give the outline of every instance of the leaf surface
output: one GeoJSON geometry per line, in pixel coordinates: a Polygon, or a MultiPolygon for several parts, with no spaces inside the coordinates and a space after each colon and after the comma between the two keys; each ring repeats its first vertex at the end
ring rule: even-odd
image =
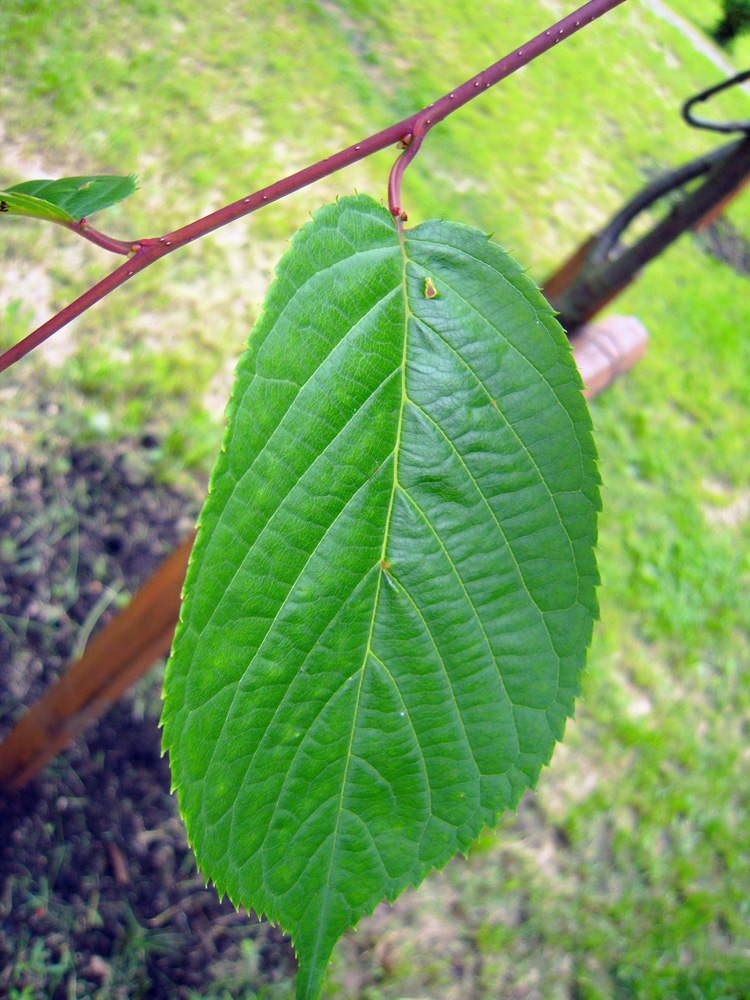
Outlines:
{"type": "Polygon", "coordinates": [[[238,367],[224,446],[214,471],[187,577],[184,604],[165,683],[164,738],[189,836],[204,872],[235,902],[265,913],[291,932],[299,958],[298,998],[318,997],[334,941],[384,897],[390,900],[461,850],[536,781],[571,715],[597,607],[594,547],[599,496],[590,423],[568,342],[538,291],[515,263],[483,233],[456,223],[428,222],[400,236],[387,210],[360,195],[323,208],[293,239],[238,367]]]}
{"type": "Polygon", "coordinates": [[[1,210],[10,214],[24,215],[64,224],[74,223],[124,199],[136,190],[135,178],[131,176],[92,176],[88,177],[70,177],[57,180],[33,180],[20,183],[0,192],[0,203],[5,206],[1,210]]]}

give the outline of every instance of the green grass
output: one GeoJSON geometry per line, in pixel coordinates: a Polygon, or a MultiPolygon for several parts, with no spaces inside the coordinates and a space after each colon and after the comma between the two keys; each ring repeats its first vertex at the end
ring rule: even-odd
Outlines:
{"type": "MultiPolygon", "coordinates": [[[[638,315],[651,332],[650,350],[635,370],[592,405],[605,486],[601,533],[602,608],[578,716],[534,796],[463,859],[359,926],[335,954],[330,996],[368,1000],[402,997],[466,998],[531,997],[600,1000],[743,1000],[750,995],[749,638],[746,594],[750,586],[750,351],[747,280],[703,254],[686,236],[617,301],[617,311],[638,315]]],[[[128,4],[103,0],[95,10],[83,4],[11,3],[4,12],[3,104],[7,160],[0,159],[0,183],[21,181],[16,165],[30,163],[43,174],[138,172],[140,192],[96,221],[115,236],[157,235],[404,116],[523,41],[573,4],[472,0],[454,10],[433,0],[200,6],[193,0],[128,4]]],[[[715,141],[682,125],[677,110],[684,97],[720,79],[719,70],[639,0],[631,1],[448,120],[431,134],[403,182],[410,222],[441,214],[491,230],[540,279],[653,171],[683,161],[715,141]]],[[[165,260],[80,319],[55,352],[44,347],[18,369],[12,406],[31,440],[42,432],[87,439],[157,431],[163,474],[206,473],[221,430],[222,393],[285,241],[316,205],[356,187],[383,198],[393,150],[357,165],[165,260]],[[59,400],[58,414],[40,417],[33,411],[36,391],[59,400]]],[[[105,254],[62,232],[3,219],[4,343],[15,339],[35,311],[62,306],[110,266],[105,254]],[[32,272],[34,295],[7,276],[32,272]]],[[[716,22],[718,1],[672,0],[672,7],[699,27],[716,22]]],[[[730,209],[734,223],[750,237],[750,192],[730,209]]],[[[750,100],[736,93],[721,100],[721,113],[749,116],[750,100]]],[[[733,51],[739,69],[749,62],[750,34],[733,51]]]]}
{"type": "MultiPolygon", "coordinates": [[[[6,64],[4,110],[10,142],[0,182],[11,183],[26,175],[12,164],[27,164],[32,173],[136,172],[141,191],[98,218],[96,224],[120,237],[159,234],[410,113],[541,28],[554,13],[498,0],[488,7],[474,2],[448,23],[435,2],[358,4],[276,3],[239,15],[230,7],[199,17],[194,0],[165,4],[99,3],[95,19],[82,4],[11,3],[4,22],[6,64]]],[[[461,111],[434,131],[404,185],[412,221],[445,214],[495,232],[541,278],[584,231],[600,223],[623,196],[638,187],[647,171],[708,147],[709,137],[685,129],[677,115],[678,98],[714,80],[717,72],[670,27],[630,0],[630,8],[616,11],[461,111]]],[[[383,197],[392,153],[386,151],[185,249],[142,275],[86,315],[41,353],[62,366],[54,379],[76,396],[81,434],[119,436],[147,427],[165,438],[164,473],[186,464],[206,470],[218,442],[229,367],[257,314],[272,267],[287,239],[314,208],[337,193],[363,188],[383,197]]],[[[2,256],[9,300],[18,299],[18,272],[50,259],[43,281],[32,281],[39,321],[101,276],[113,258],[57,229],[5,219],[2,256]]],[[[15,314],[7,321],[12,334],[19,325],[15,314]]]]}
{"type": "MultiPolygon", "coordinates": [[[[722,0],[670,0],[669,5],[672,9],[683,17],[696,28],[707,33],[714,29],[721,18],[723,10],[722,0]]],[[[726,52],[737,66],[738,71],[747,68],[750,64],[750,32],[745,32],[735,38],[726,52]]]]}

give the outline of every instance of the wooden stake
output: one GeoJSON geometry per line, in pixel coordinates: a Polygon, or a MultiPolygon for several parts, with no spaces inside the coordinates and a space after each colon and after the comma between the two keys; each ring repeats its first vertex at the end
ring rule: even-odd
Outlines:
{"type": "Polygon", "coordinates": [[[172,553],[119,614],[93,638],[80,659],[71,665],[47,691],[33,704],[0,745],[0,786],[16,790],[21,789],[55,756],[79,736],[87,726],[98,719],[137,678],[141,677],[159,658],[168,654],[179,614],[181,591],[194,538],[193,534],[172,553]]]}

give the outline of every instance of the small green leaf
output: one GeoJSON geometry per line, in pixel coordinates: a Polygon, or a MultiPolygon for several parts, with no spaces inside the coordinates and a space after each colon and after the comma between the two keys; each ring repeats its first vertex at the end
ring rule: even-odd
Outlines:
{"type": "Polygon", "coordinates": [[[0,211],[12,214],[24,215],[65,224],[76,222],[123,200],[135,191],[136,184],[134,176],[94,176],[90,177],[70,177],[57,180],[35,180],[23,182],[0,192],[0,211]]]}
{"type": "Polygon", "coordinates": [[[68,212],[47,201],[11,190],[5,191],[0,191],[0,213],[4,213],[27,216],[64,224],[72,224],[76,221],[68,212]]]}
{"type": "Polygon", "coordinates": [[[594,549],[599,492],[590,421],[567,340],[541,295],[517,265],[481,232],[455,223],[428,222],[400,236],[388,211],[361,195],[324,208],[293,238],[237,370],[224,446],[213,473],[185,585],[185,600],[165,683],[164,738],[189,836],[203,870],[233,901],[265,913],[291,932],[300,959],[297,997],[312,1000],[320,994],[331,949],[340,935],[384,898],[391,899],[445,863],[533,785],[572,713],[597,606],[594,549]]]}

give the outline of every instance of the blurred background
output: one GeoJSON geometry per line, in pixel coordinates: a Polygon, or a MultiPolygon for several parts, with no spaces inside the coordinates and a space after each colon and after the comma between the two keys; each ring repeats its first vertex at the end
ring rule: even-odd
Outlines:
{"type": "MultiPolygon", "coordinates": [[[[576,718],[533,794],[462,858],[359,925],[335,950],[327,997],[387,999],[738,1000],[750,997],[750,626],[747,598],[750,580],[750,195],[749,190],[727,210],[725,247],[686,234],[612,306],[643,321],[652,337],[644,360],[591,405],[604,484],[600,555],[602,607],[576,718]]],[[[3,61],[0,70],[0,188],[33,178],[102,173],[138,174],[138,193],[94,220],[96,227],[122,240],[160,235],[409,115],[573,10],[573,0],[468,0],[456,5],[427,0],[322,0],[208,5],[191,0],[1,0],[3,61]]],[[[162,259],[0,377],[0,723],[3,733],[96,627],[120,606],[194,522],[220,438],[232,371],[288,239],[320,204],[358,189],[384,201],[394,147],[162,259]]],[[[294,957],[282,933],[219,902],[195,871],[158,750],[159,669],[28,790],[0,803],[0,995],[16,998],[285,998],[293,996],[294,957]]],[[[750,64],[750,33],[721,48],[711,37],[724,9],[719,0],[630,0],[433,129],[402,185],[410,225],[440,215],[490,231],[540,282],[648,178],[718,144],[715,136],[686,128],[678,113],[683,99],[750,64]]],[[[0,347],[5,349],[112,269],[116,259],[58,227],[7,217],[0,219],[0,347]]],[[[749,94],[735,89],[717,103],[726,115],[750,118],[749,94]]]]}

